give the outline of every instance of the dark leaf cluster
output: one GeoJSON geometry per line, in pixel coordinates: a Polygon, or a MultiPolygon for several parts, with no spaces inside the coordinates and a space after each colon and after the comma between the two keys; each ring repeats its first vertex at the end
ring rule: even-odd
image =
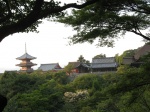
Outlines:
{"type": "Polygon", "coordinates": [[[113,46],[114,42],[114,39],[118,38],[125,34],[127,32],[131,32],[135,34],[140,36],[149,41],[150,37],[146,35],[148,34],[142,32],[143,30],[147,30],[149,29],[150,21],[150,6],[150,2],[145,0],[110,0],[112,1],[106,0],[99,0],[99,1],[95,3],[80,10],[72,10],[72,14],[61,17],[58,21],[66,24],[72,26],[77,33],[71,37],[70,36],[71,42],[71,43],[75,44],[76,43],[81,43],[86,42],[93,43],[96,38],[98,41],[98,45],[101,46],[105,46],[105,45],[109,46],[113,46]]]}
{"type": "Polygon", "coordinates": [[[1,0],[0,3],[0,41],[10,34],[13,34],[19,32],[30,32],[37,31],[37,28],[40,23],[41,23],[42,19],[54,17],[56,17],[64,14],[63,11],[69,8],[76,8],[80,9],[96,2],[98,0],[94,0],[85,2],[84,3],[79,5],[75,3],[70,4],[66,4],[63,6],[60,5],[61,2],[60,1],[50,0],[1,0]]]}

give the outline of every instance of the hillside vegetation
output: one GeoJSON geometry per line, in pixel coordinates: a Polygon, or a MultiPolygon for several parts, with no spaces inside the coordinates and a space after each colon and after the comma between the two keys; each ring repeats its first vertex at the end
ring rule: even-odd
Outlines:
{"type": "Polygon", "coordinates": [[[45,72],[45,73],[38,71],[34,71],[36,72],[30,74],[10,72],[5,72],[2,76],[0,80],[0,93],[8,98],[8,103],[3,112],[150,112],[150,65],[149,61],[139,68],[132,68],[128,66],[123,66],[119,67],[117,73],[112,73],[100,75],[88,74],[83,75],[79,76],[72,81],[69,80],[69,76],[67,76],[65,72],[62,71],[53,73],[54,72],[45,72]]]}

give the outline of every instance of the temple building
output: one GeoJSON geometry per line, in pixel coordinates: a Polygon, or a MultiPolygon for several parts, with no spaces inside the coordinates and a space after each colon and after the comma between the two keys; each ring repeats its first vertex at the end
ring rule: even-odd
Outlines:
{"type": "Polygon", "coordinates": [[[37,64],[31,62],[30,60],[36,59],[37,58],[30,55],[26,52],[26,51],[25,49],[25,54],[24,54],[21,56],[15,59],[20,60],[22,61],[20,62],[22,63],[18,64],[15,65],[21,67],[20,71],[22,72],[26,72],[29,73],[33,72],[33,69],[30,67],[37,65],[37,64]]]}
{"type": "Polygon", "coordinates": [[[91,68],[92,72],[107,72],[116,71],[118,66],[118,63],[116,62],[115,57],[107,57],[105,58],[94,58],[92,59],[91,68]]]}
{"type": "Polygon", "coordinates": [[[86,64],[88,63],[75,62],[70,62],[67,64],[72,66],[72,68],[71,72],[74,73],[89,73],[90,71],[90,65],[86,64]]]}
{"type": "Polygon", "coordinates": [[[62,70],[62,69],[59,64],[60,63],[50,63],[48,64],[41,64],[39,68],[37,69],[40,70],[41,70],[45,72],[47,71],[51,71],[56,72],[60,70],[62,70]]]}

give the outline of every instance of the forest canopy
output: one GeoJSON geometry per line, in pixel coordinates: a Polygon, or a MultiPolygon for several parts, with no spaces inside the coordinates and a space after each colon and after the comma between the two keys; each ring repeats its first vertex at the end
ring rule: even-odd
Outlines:
{"type": "Polygon", "coordinates": [[[150,73],[149,68],[150,70],[149,61],[139,68],[136,68],[127,66],[123,66],[119,67],[117,73],[106,73],[102,75],[90,74],[85,74],[79,75],[73,80],[69,79],[72,77],[66,75],[66,73],[62,71],[56,72],[46,72],[36,71],[30,74],[11,72],[6,72],[1,76],[0,81],[0,94],[4,96],[8,99],[8,103],[3,112],[31,112],[35,111],[40,112],[150,112],[150,73]]]}

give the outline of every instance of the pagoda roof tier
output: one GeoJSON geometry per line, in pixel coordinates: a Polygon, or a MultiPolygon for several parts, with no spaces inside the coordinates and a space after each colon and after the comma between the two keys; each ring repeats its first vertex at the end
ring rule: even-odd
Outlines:
{"type": "Polygon", "coordinates": [[[21,72],[25,72],[29,73],[33,72],[33,69],[28,69],[30,70],[20,70],[21,72]]]}
{"type": "Polygon", "coordinates": [[[19,63],[21,64],[16,64],[16,66],[25,67],[29,66],[29,67],[37,65],[38,64],[30,63],[19,63]]]}
{"type": "Polygon", "coordinates": [[[28,59],[30,60],[35,59],[37,58],[30,55],[27,53],[26,53],[21,56],[15,59],[21,60],[28,59]]]}

